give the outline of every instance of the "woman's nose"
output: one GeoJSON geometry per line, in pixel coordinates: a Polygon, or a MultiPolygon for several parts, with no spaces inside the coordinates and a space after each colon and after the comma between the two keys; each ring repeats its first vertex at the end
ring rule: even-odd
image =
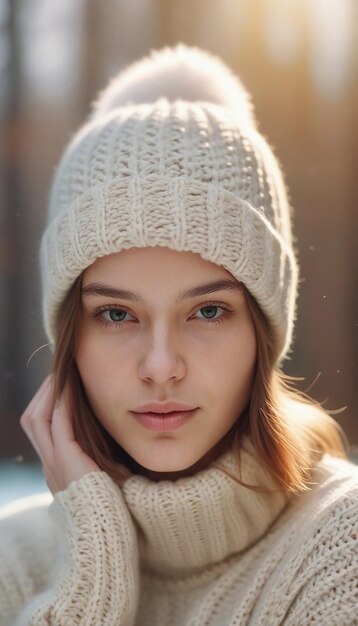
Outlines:
{"type": "Polygon", "coordinates": [[[161,328],[153,332],[147,340],[143,342],[139,367],[139,375],[144,380],[151,380],[159,384],[162,384],[173,378],[180,379],[185,375],[185,368],[184,357],[180,349],[178,337],[176,338],[167,330],[161,328]]]}

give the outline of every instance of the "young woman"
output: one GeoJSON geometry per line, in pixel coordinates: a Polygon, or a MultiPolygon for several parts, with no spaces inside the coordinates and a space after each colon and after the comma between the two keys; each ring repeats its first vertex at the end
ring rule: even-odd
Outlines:
{"type": "Polygon", "coordinates": [[[66,149],[53,181],[47,226],[41,245],[44,323],[54,354],[53,368],[21,417],[20,423],[40,457],[50,493],[10,504],[2,511],[0,527],[0,613],[2,626],[255,626],[358,625],[357,608],[358,469],[347,460],[345,436],[321,407],[294,391],[280,368],[291,347],[298,275],[291,234],[290,211],[280,167],[270,147],[257,129],[250,99],[241,83],[220,60],[196,48],[181,45],[152,53],[117,76],[95,102],[92,113],[66,149]]]}

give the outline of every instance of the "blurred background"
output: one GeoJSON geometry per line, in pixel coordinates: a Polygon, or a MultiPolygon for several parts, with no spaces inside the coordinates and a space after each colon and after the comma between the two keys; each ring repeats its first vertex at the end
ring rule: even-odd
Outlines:
{"type": "Polygon", "coordinates": [[[0,395],[1,426],[0,449],[0,503],[46,488],[38,459],[18,422],[22,412],[47,374],[52,358],[45,337],[42,327],[38,248],[44,223],[51,177],[64,148],[87,114],[91,100],[116,72],[155,48],[182,42],[200,47],[220,56],[241,78],[252,95],[260,129],[272,145],[284,169],[294,211],[294,225],[301,271],[300,293],[293,355],[284,368],[288,374],[304,378],[298,385],[330,409],[347,408],[334,416],[348,435],[353,460],[357,460],[358,429],[357,360],[358,304],[357,292],[358,256],[358,175],[358,2],[354,0],[135,0],[60,0],[0,0],[0,157],[1,161],[0,266],[0,395]]]}

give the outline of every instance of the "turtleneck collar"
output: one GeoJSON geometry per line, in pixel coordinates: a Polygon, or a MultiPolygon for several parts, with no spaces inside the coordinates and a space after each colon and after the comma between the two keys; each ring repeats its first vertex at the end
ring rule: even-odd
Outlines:
{"type": "Polygon", "coordinates": [[[133,474],[122,483],[122,491],[127,505],[138,527],[141,560],[145,569],[167,576],[178,576],[198,573],[202,570],[248,548],[263,536],[288,502],[288,496],[282,492],[262,493],[244,487],[235,481],[229,474],[244,482],[266,488],[277,489],[277,485],[267,471],[258,461],[252,443],[246,437],[241,452],[241,474],[231,450],[227,451],[205,469],[189,477],[180,478],[174,481],[166,480],[155,482],[141,475],[133,474]]]}

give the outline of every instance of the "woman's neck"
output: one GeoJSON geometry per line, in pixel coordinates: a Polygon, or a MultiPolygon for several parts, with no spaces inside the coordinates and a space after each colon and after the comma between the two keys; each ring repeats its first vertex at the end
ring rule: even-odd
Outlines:
{"type": "Polygon", "coordinates": [[[163,576],[184,577],[196,576],[206,569],[222,562],[252,545],[264,535],[288,502],[288,497],[279,489],[277,484],[260,462],[250,442],[246,440],[240,450],[240,464],[231,449],[204,471],[198,471],[192,476],[175,480],[156,482],[143,476],[132,475],[123,482],[122,491],[126,503],[137,525],[142,567],[163,576]],[[256,489],[249,489],[244,485],[255,485],[256,489]]]}

